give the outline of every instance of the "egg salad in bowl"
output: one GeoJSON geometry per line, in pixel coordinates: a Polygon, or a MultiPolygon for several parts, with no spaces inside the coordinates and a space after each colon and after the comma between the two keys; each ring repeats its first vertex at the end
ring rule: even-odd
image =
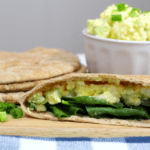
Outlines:
{"type": "Polygon", "coordinates": [[[142,13],[140,9],[131,7],[128,5],[124,3],[119,3],[121,4],[112,5],[108,7],[105,11],[100,14],[100,18],[91,20],[87,20],[87,33],[96,36],[106,38],[122,40],[133,41],[150,41],[150,12],[148,11],[146,11],[142,13]]]}
{"type": "Polygon", "coordinates": [[[96,19],[87,19],[87,28],[83,29],[84,41],[84,50],[86,58],[88,70],[93,73],[100,73],[123,74],[127,74],[140,75],[144,74],[146,75],[150,75],[150,12],[146,11],[142,12],[139,8],[132,7],[127,4],[123,3],[115,4],[109,6],[100,15],[100,17],[96,19]]]}

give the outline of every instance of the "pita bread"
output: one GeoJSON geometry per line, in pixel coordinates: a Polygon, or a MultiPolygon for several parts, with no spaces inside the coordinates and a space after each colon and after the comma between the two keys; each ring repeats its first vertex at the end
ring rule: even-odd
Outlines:
{"type": "MultiPolygon", "coordinates": [[[[46,79],[44,80],[40,80],[32,81],[17,83],[8,84],[4,84],[0,85],[0,92],[5,92],[3,93],[8,92],[15,92],[26,91],[30,90],[38,84],[39,84],[45,81],[49,80],[50,79],[46,79]]],[[[86,68],[85,66],[81,66],[79,70],[75,71],[77,73],[84,73],[86,72],[86,68]]]]}
{"type": "Polygon", "coordinates": [[[21,53],[1,52],[0,53],[0,79],[0,84],[4,84],[22,82],[30,81],[47,79],[50,78],[69,73],[73,72],[77,70],[81,67],[80,61],[76,55],[70,52],[68,52],[64,50],[54,49],[49,49],[40,47],[21,53]]]}
{"type": "Polygon", "coordinates": [[[6,102],[17,103],[15,104],[19,103],[19,102],[21,98],[26,92],[18,92],[16,93],[0,93],[0,101],[2,102],[6,102]]]}
{"type": "Polygon", "coordinates": [[[150,127],[150,120],[137,121],[133,120],[112,119],[104,118],[106,119],[97,119],[89,117],[85,117],[73,116],[67,118],[59,119],[49,112],[44,112],[28,111],[26,106],[25,104],[28,98],[34,93],[41,91],[45,91],[49,89],[52,85],[58,84],[63,81],[74,80],[94,81],[101,82],[106,82],[111,80],[111,81],[115,83],[119,80],[120,80],[120,83],[127,84],[139,84],[145,86],[150,86],[150,76],[143,75],[138,76],[132,75],[123,75],[105,74],[92,74],[88,73],[84,74],[80,73],[82,74],[72,74],[59,77],[50,79],[51,80],[42,83],[38,85],[30,91],[23,96],[20,102],[21,103],[21,107],[26,114],[33,117],[42,119],[55,120],[64,120],[71,121],[82,122],[97,123],[101,124],[120,125],[128,126],[143,127],[150,127]]]}
{"type": "MultiPolygon", "coordinates": [[[[0,88],[3,90],[2,88],[5,88],[11,90],[9,89],[13,90],[11,89],[15,90],[19,90],[18,92],[14,92],[0,93],[0,101],[3,102],[9,102],[19,104],[19,102],[22,96],[27,93],[28,90],[30,90],[38,84],[44,82],[44,81],[48,81],[48,79],[46,80],[42,80],[30,82],[20,83],[5,85],[0,85],[0,88]]],[[[81,68],[74,73],[84,73],[86,72],[86,68],[85,66],[81,66],[81,68]]]]}

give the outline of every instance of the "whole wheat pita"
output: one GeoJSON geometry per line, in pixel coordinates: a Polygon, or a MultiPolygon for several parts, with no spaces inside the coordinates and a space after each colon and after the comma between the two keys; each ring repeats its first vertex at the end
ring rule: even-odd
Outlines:
{"type": "MultiPolygon", "coordinates": [[[[2,90],[6,89],[5,91],[5,92],[0,93],[0,101],[3,102],[9,102],[19,104],[19,102],[24,94],[25,94],[30,90],[37,85],[41,83],[50,80],[48,79],[46,80],[42,80],[30,82],[19,83],[13,84],[4,85],[0,85],[0,89],[2,90]],[[18,90],[18,92],[17,92],[13,90],[18,90]],[[11,92],[8,92],[9,91],[12,90],[11,92]],[[7,90],[8,90],[7,92],[6,91],[7,90]]],[[[86,68],[85,66],[81,66],[81,68],[75,72],[73,73],[84,73],[86,72],[86,68]]]]}
{"type": "Polygon", "coordinates": [[[15,93],[0,93],[0,102],[8,102],[12,103],[19,104],[19,102],[21,98],[22,96],[23,98],[23,95],[27,92],[15,92],[17,93],[13,92],[15,93]]]}
{"type": "Polygon", "coordinates": [[[85,116],[85,117],[71,115],[73,116],[69,117],[68,117],[60,119],[55,116],[54,115],[52,112],[42,112],[32,111],[27,108],[26,103],[29,97],[30,97],[34,94],[33,93],[46,91],[51,89],[57,85],[62,84],[62,82],[73,81],[81,81],[92,82],[90,83],[96,82],[99,84],[103,83],[107,83],[109,84],[110,82],[118,85],[118,80],[119,82],[119,84],[123,84],[130,85],[130,84],[135,85],[146,86],[150,87],[150,76],[144,76],[140,75],[140,76],[128,75],[124,75],[104,74],[91,74],[87,73],[85,74],[80,73],[82,74],[74,74],[66,75],[64,76],[51,79],[38,85],[30,91],[23,96],[20,102],[21,103],[21,107],[26,114],[33,117],[42,119],[55,120],[62,121],[60,120],[66,121],[64,120],[71,121],[82,122],[97,123],[101,124],[120,125],[128,126],[143,127],[150,127],[150,120],[143,120],[139,121],[135,120],[113,119],[104,118],[98,119],[90,117],[85,116]]]}
{"type": "MultiPolygon", "coordinates": [[[[3,93],[8,92],[17,92],[26,91],[30,90],[38,84],[39,84],[45,81],[49,80],[50,79],[45,79],[43,80],[39,80],[24,82],[19,83],[5,84],[1,84],[0,87],[0,92],[5,92],[3,93]]],[[[86,67],[82,65],[79,69],[80,70],[78,70],[73,73],[85,73],[86,71],[86,67]]]]}
{"type": "Polygon", "coordinates": [[[76,55],[70,52],[68,52],[64,50],[54,49],[43,48],[39,47],[41,48],[36,48],[32,50],[30,50],[26,52],[18,53],[4,52],[0,52],[0,79],[0,84],[6,84],[11,83],[22,82],[38,80],[46,79],[50,78],[69,73],[73,72],[77,70],[81,67],[80,61],[76,55]]]}

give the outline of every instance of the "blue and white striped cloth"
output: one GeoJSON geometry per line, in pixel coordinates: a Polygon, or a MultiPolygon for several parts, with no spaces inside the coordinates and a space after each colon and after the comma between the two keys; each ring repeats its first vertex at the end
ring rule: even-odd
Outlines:
{"type": "Polygon", "coordinates": [[[150,137],[138,137],[120,138],[74,138],[47,138],[29,137],[9,136],[2,136],[1,134],[0,139],[0,150],[46,150],[150,150],[150,137]]]}
{"type": "MultiPolygon", "coordinates": [[[[150,150],[150,137],[139,137],[119,138],[84,138],[80,137],[76,138],[47,138],[31,137],[11,136],[7,136],[1,135],[0,138],[0,150],[150,150]]],[[[84,54],[78,54],[78,56],[82,64],[86,66],[86,63],[84,54]]]]}

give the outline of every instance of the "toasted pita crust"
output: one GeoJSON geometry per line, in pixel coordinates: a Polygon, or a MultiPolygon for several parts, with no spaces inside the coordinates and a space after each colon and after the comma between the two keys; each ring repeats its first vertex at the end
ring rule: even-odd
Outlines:
{"type": "Polygon", "coordinates": [[[78,58],[75,54],[68,52],[64,50],[55,49],[39,48],[35,48],[35,49],[25,52],[21,53],[1,52],[0,53],[0,84],[14,83],[18,82],[22,82],[38,80],[46,79],[50,78],[69,73],[73,72],[77,70],[81,67],[81,65],[78,58]]]}
{"type": "Polygon", "coordinates": [[[39,91],[48,90],[51,85],[54,84],[59,84],[59,82],[70,80],[75,80],[94,81],[107,81],[111,79],[111,80],[115,82],[115,81],[120,80],[120,82],[126,83],[130,83],[139,84],[145,86],[150,86],[150,76],[142,75],[138,76],[128,75],[122,75],[104,74],[92,74],[88,73],[84,74],[80,73],[82,74],[74,74],[66,75],[64,76],[51,79],[38,85],[30,91],[23,96],[20,102],[21,103],[21,107],[26,114],[33,117],[42,119],[55,120],[64,120],[71,121],[82,122],[97,123],[101,124],[120,125],[128,126],[143,127],[150,127],[150,120],[137,121],[133,120],[129,120],[113,119],[97,119],[89,117],[85,117],[73,116],[67,118],[59,119],[53,115],[54,114],[48,112],[44,112],[28,111],[26,106],[25,103],[30,96],[34,93],[39,91]]]}
{"type": "MultiPolygon", "coordinates": [[[[3,93],[8,92],[17,92],[26,91],[30,90],[37,85],[45,81],[47,81],[50,79],[46,79],[44,80],[40,80],[32,81],[17,83],[8,84],[4,84],[0,85],[0,92],[5,92],[3,93]]],[[[85,73],[86,71],[86,67],[82,65],[79,70],[75,71],[75,73],[85,73]]]]}

